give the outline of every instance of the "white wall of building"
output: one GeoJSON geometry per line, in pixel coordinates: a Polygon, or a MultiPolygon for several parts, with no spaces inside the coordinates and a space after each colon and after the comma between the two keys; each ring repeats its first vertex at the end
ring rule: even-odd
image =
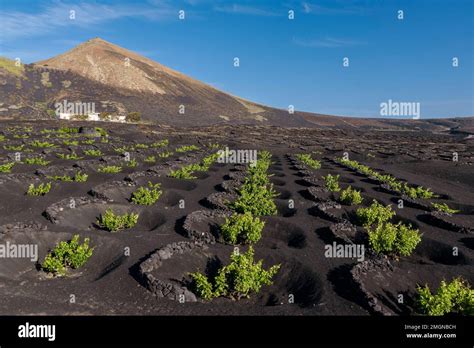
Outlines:
{"type": "Polygon", "coordinates": [[[99,118],[99,114],[97,113],[90,113],[92,114],[88,114],[88,120],[91,121],[97,121],[101,120],[99,118]]]}
{"type": "MultiPolygon", "coordinates": [[[[114,122],[125,123],[126,121],[126,116],[122,115],[112,115],[109,120],[109,121],[114,122]]],[[[59,119],[65,120],[69,120],[73,119],[75,115],[74,114],[66,113],[60,113],[59,115],[59,119]]],[[[92,113],[88,114],[88,121],[102,121],[99,117],[99,113],[92,113]]]]}
{"type": "Polygon", "coordinates": [[[70,113],[60,113],[59,116],[60,119],[63,119],[70,120],[72,116],[70,113]]]}

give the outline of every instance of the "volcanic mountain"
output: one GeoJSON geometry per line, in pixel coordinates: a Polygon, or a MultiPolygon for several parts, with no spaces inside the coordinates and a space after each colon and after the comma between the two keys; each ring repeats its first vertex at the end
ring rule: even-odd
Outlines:
{"type": "Polygon", "coordinates": [[[101,39],[97,38],[85,42],[65,53],[52,58],[35,63],[18,66],[8,59],[0,58],[0,118],[54,118],[54,104],[62,101],[95,103],[96,112],[107,112],[123,115],[132,112],[139,112],[143,120],[155,123],[179,126],[190,126],[224,124],[249,124],[288,127],[335,127],[342,128],[401,129],[417,127],[432,130],[444,130],[458,127],[460,123],[451,121],[434,123],[430,122],[347,118],[299,112],[291,114],[287,111],[260,105],[223,92],[154,61],[101,39]]]}
{"type": "Polygon", "coordinates": [[[97,112],[105,111],[120,114],[132,112],[140,112],[143,120],[174,125],[206,125],[220,123],[246,123],[302,126],[310,124],[301,116],[290,115],[284,111],[268,108],[230,95],[151,60],[99,38],[95,38],[79,45],[66,53],[17,69],[16,74],[12,73],[15,69],[0,69],[1,99],[14,107],[1,114],[14,114],[26,116],[39,116],[38,111],[51,110],[56,102],[68,101],[95,102],[97,112]]]}

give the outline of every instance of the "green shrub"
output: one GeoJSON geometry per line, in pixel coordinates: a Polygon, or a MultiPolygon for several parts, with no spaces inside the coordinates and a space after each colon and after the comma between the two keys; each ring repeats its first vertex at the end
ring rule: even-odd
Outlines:
{"type": "Polygon", "coordinates": [[[272,188],[268,188],[264,186],[260,186],[252,184],[238,190],[239,196],[236,201],[230,204],[230,207],[237,212],[243,214],[248,212],[255,216],[262,216],[277,215],[277,207],[273,200],[273,198],[278,196],[272,188]],[[250,189],[249,187],[254,187],[250,189]]]}
{"type": "Polygon", "coordinates": [[[91,150],[85,150],[84,153],[89,156],[102,156],[102,152],[98,149],[97,150],[93,149],[89,149],[91,150]]]}
{"type": "Polygon", "coordinates": [[[320,169],[321,167],[321,162],[312,158],[310,154],[297,154],[296,156],[298,160],[307,165],[311,168],[314,169],[320,169]]]}
{"type": "Polygon", "coordinates": [[[397,237],[397,230],[396,226],[390,223],[383,222],[376,225],[376,227],[368,230],[369,240],[370,247],[378,254],[388,254],[393,251],[395,242],[397,237]]]}
{"type": "Polygon", "coordinates": [[[174,150],[178,153],[182,153],[192,151],[199,150],[199,147],[195,145],[191,145],[187,146],[188,145],[184,145],[182,146],[177,148],[174,150]]]}
{"type": "Polygon", "coordinates": [[[421,240],[421,236],[418,230],[413,229],[409,226],[406,226],[400,223],[395,225],[389,222],[382,222],[373,227],[368,228],[369,240],[370,247],[377,253],[382,254],[395,254],[403,256],[409,256],[413,251],[421,240]]]}
{"type": "Polygon", "coordinates": [[[184,167],[174,170],[173,170],[167,175],[170,177],[180,179],[196,179],[197,177],[192,175],[193,173],[193,171],[191,167],[189,166],[182,166],[184,167]]]}
{"type": "Polygon", "coordinates": [[[120,230],[130,228],[136,225],[139,215],[134,213],[126,213],[122,215],[116,215],[111,209],[107,209],[105,213],[101,215],[97,221],[97,223],[100,227],[112,232],[116,232],[120,230]]]}
{"type": "Polygon", "coordinates": [[[79,141],[75,140],[64,140],[63,143],[64,145],[69,146],[77,146],[79,145],[79,141]]]}
{"type": "Polygon", "coordinates": [[[60,153],[56,153],[57,157],[61,159],[70,160],[78,160],[83,158],[81,157],[80,157],[74,152],[66,154],[60,153]]]}
{"type": "Polygon", "coordinates": [[[97,170],[98,172],[103,173],[114,174],[118,173],[122,171],[122,167],[118,166],[100,166],[97,170]]]}
{"type": "Polygon", "coordinates": [[[267,188],[272,186],[270,182],[269,177],[266,171],[260,169],[258,168],[260,167],[256,166],[255,167],[251,167],[248,169],[248,173],[246,179],[245,177],[244,183],[242,187],[255,185],[257,187],[262,187],[260,186],[267,188]]]}
{"type": "Polygon", "coordinates": [[[165,151],[160,153],[159,152],[158,157],[163,158],[167,158],[171,156],[172,154],[173,156],[173,152],[167,151],[165,151]]]}
{"type": "Polygon", "coordinates": [[[33,147],[42,148],[48,148],[55,147],[55,145],[46,141],[47,142],[42,142],[38,140],[36,140],[32,142],[29,144],[33,147]]]}
{"type": "Polygon", "coordinates": [[[261,234],[265,224],[265,222],[260,220],[258,217],[253,217],[251,213],[248,212],[243,214],[233,214],[230,218],[226,218],[225,222],[220,228],[223,237],[226,242],[232,244],[242,243],[245,244],[251,243],[255,243],[261,238],[261,234]]]}
{"type": "Polygon", "coordinates": [[[82,144],[85,145],[93,145],[95,143],[95,139],[90,139],[82,141],[82,144]]]}
{"type": "Polygon", "coordinates": [[[213,290],[213,286],[210,282],[206,276],[200,273],[192,273],[191,276],[193,279],[196,292],[199,296],[205,300],[210,300],[214,297],[215,297],[219,296],[215,294],[213,290]]]}
{"type": "Polygon", "coordinates": [[[36,165],[46,166],[47,165],[51,162],[49,161],[48,161],[41,157],[34,157],[32,158],[26,158],[24,161],[25,164],[36,165]]]}
{"type": "Polygon", "coordinates": [[[135,145],[135,148],[138,149],[148,149],[149,147],[149,145],[147,144],[139,143],[135,145]]]}
{"type": "Polygon", "coordinates": [[[325,187],[331,192],[338,192],[340,191],[339,182],[338,184],[339,179],[339,175],[336,175],[334,176],[330,174],[327,174],[327,176],[322,178],[325,180],[325,187]]]}
{"type": "Polygon", "coordinates": [[[418,198],[429,199],[435,197],[435,194],[429,189],[421,187],[423,186],[413,187],[409,186],[408,184],[400,181],[396,178],[390,175],[386,174],[381,174],[377,172],[369,167],[361,164],[356,161],[353,161],[342,158],[336,158],[336,162],[343,164],[345,166],[358,171],[368,176],[369,177],[373,177],[382,182],[386,183],[395,191],[405,194],[411,198],[418,198]]]}
{"type": "Polygon", "coordinates": [[[136,204],[143,205],[153,205],[160,197],[162,193],[162,190],[160,190],[161,185],[159,183],[155,184],[148,182],[148,187],[140,187],[139,189],[132,193],[131,201],[136,204]]]}
{"type": "Polygon", "coordinates": [[[219,153],[214,153],[214,154],[207,156],[202,160],[200,165],[201,169],[201,171],[205,171],[209,170],[210,166],[216,162],[219,157],[219,153]]]}
{"type": "Polygon", "coordinates": [[[271,164],[271,161],[272,155],[269,151],[265,150],[260,150],[258,154],[258,158],[262,163],[264,162],[270,164],[271,164]]]}
{"type": "Polygon", "coordinates": [[[49,273],[52,273],[57,275],[64,276],[68,270],[61,259],[51,254],[48,254],[43,262],[42,266],[41,264],[43,270],[49,273]]]}
{"type": "Polygon", "coordinates": [[[200,163],[193,163],[186,166],[191,173],[197,172],[201,172],[206,170],[205,169],[200,163]]]}
{"type": "Polygon", "coordinates": [[[200,273],[196,273],[190,274],[194,282],[197,294],[204,299],[209,300],[213,298],[223,296],[235,299],[248,298],[251,293],[258,293],[263,285],[272,285],[272,279],[279,269],[281,265],[274,265],[267,270],[263,269],[263,261],[254,262],[254,249],[250,246],[247,252],[242,254],[234,252],[231,256],[231,263],[219,269],[217,275],[213,280],[209,280],[206,276],[200,273]]]}
{"type": "Polygon", "coordinates": [[[216,161],[220,154],[216,153],[206,157],[199,163],[195,163],[184,166],[179,169],[171,171],[168,175],[170,177],[182,179],[193,179],[197,178],[192,174],[197,171],[207,171],[212,164],[216,161]]]}
{"type": "Polygon", "coordinates": [[[156,157],[154,156],[147,156],[144,160],[144,162],[149,163],[155,163],[156,161],[156,157]]]}
{"type": "Polygon", "coordinates": [[[47,194],[50,191],[51,187],[51,183],[49,182],[45,184],[44,183],[40,184],[39,184],[36,188],[34,184],[30,184],[27,193],[27,195],[34,196],[43,196],[47,194]]]}
{"type": "Polygon", "coordinates": [[[261,151],[255,165],[249,165],[247,171],[247,175],[241,187],[237,191],[239,198],[229,205],[231,209],[243,214],[248,212],[255,216],[274,215],[277,213],[277,209],[273,199],[278,196],[269,180],[268,174],[266,173],[271,163],[271,154],[267,151],[261,151]]]}
{"type": "Polygon", "coordinates": [[[414,199],[418,198],[429,199],[435,197],[434,193],[428,188],[428,190],[421,186],[414,187],[410,187],[407,183],[403,183],[401,187],[401,191],[411,198],[415,198],[414,199]]]}
{"type": "Polygon", "coordinates": [[[409,226],[399,223],[397,225],[397,238],[395,242],[394,248],[397,253],[402,256],[409,256],[413,251],[421,240],[421,236],[418,229],[413,229],[409,226]]]}
{"type": "Polygon", "coordinates": [[[79,235],[75,235],[70,242],[61,241],[46,257],[41,265],[43,270],[47,272],[62,276],[66,275],[67,267],[74,269],[78,269],[84,265],[92,255],[94,248],[89,247],[89,238],[85,238],[83,244],[79,244],[79,235]]]}
{"type": "Polygon", "coordinates": [[[216,149],[220,149],[222,146],[223,148],[223,146],[217,143],[208,143],[206,146],[211,149],[214,150],[216,149]]]}
{"type": "Polygon", "coordinates": [[[428,188],[423,188],[422,186],[418,186],[416,189],[418,197],[424,199],[430,199],[436,197],[438,197],[428,188]]]}
{"type": "Polygon", "coordinates": [[[457,278],[448,283],[443,280],[440,285],[435,294],[432,294],[428,286],[422,287],[417,287],[417,304],[421,313],[432,316],[439,316],[453,313],[474,316],[474,290],[470,287],[469,283],[461,278],[457,278]]]}
{"type": "Polygon", "coordinates": [[[104,137],[108,137],[108,131],[101,127],[95,127],[95,131],[101,135],[99,136],[106,138],[104,137]]]}
{"type": "Polygon", "coordinates": [[[6,139],[4,135],[0,135],[0,142],[6,141],[4,140],[6,139]]]}
{"type": "Polygon", "coordinates": [[[386,207],[379,203],[375,199],[369,208],[359,208],[356,213],[358,219],[361,224],[365,226],[370,226],[376,223],[380,224],[380,223],[388,221],[392,218],[395,214],[390,205],[386,206],[386,207]]]}
{"type": "MultiPolygon", "coordinates": [[[[70,139],[72,136],[69,134],[57,134],[57,138],[66,139],[70,139]]],[[[49,134],[45,137],[48,139],[52,138],[51,137],[51,135],[49,134]]]]}
{"type": "Polygon", "coordinates": [[[58,176],[58,175],[56,176],[48,176],[48,180],[49,179],[57,181],[68,182],[72,182],[74,180],[73,177],[66,175],[58,176]]]}
{"type": "Polygon", "coordinates": [[[396,178],[388,174],[380,174],[376,172],[373,172],[371,176],[382,182],[389,184],[394,190],[398,190],[401,184],[396,178]]]}
{"type": "Polygon", "coordinates": [[[380,174],[374,171],[374,170],[367,166],[361,164],[356,161],[346,159],[342,158],[335,158],[336,162],[340,163],[345,166],[358,171],[370,177],[376,177],[380,180],[381,179],[377,176],[380,176],[380,174]]]}
{"type": "Polygon", "coordinates": [[[431,203],[431,204],[437,211],[442,212],[448,214],[455,214],[460,212],[460,210],[456,210],[451,208],[445,203],[431,203]]]}
{"type": "Polygon", "coordinates": [[[14,137],[12,138],[21,139],[28,139],[30,136],[27,134],[16,134],[12,136],[14,137]]]}
{"type": "Polygon", "coordinates": [[[126,121],[129,122],[140,122],[141,118],[141,116],[140,112],[130,112],[126,117],[126,121]]]}
{"type": "Polygon", "coordinates": [[[134,150],[133,147],[121,146],[123,147],[118,147],[114,149],[114,151],[120,154],[122,154],[128,151],[132,151],[134,150]]]}
{"type": "Polygon", "coordinates": [[[131,168],[135,168],[138,164],[137,160],[136,159],[132,159],[128,161],[125,161],[125,166],[131,168]]]}
{"type": "Polygon", "coordinates": [[[163,147],[168,146],[169,142],[169,140],[167,139],[162,140],[157,142],[152,143],[151,146],[153,148],[163,147]]]}
{"type": "Polygon", "coordinates": [[[345,190],[341,191],[340,198],[341,202],[351,205],[357,205],[362,203],[363,199],[360,192],[361,191],[353,190],[351,186],[348,186],[345,190]]]}
{"type": "Polygon", "coordinates": [[[77,127],[62,127],[57,130],[57,133],[68,134],[75,134],[79,133],[79,128],[77,127]]]}
{"type": "Polygon", "coordinates": [[[272,163],[271,161],[272,155],[269,151],[264,150],[258,152],[258,158],[254,166],[250,166],[249,171],[250,172],[254,170],[254,171],[259,172],[266,172],[269,168],[272,163]]]}
{"type": "Polygon", "coordinates": [[[6,150],[11,151],[22,151],[24,149],[25,145],[23,144],[19,145],[5,145],[2,147],[6,150]]]}
{"type": "Polygon", "coordinates": [[[88,178],[88,174],[83,173],[80,171],[75,174],[74,179],[75,182],[86,182],[88,178]]]}
{"type": "Polygon", "coordinates": [[[400,193],[402,192],[402,187],[403,189],[402,183],[397,181],[394,179],[395,180],[391,182],[387,182],[392,190],[393,190],[400,193]]]}
{"type": "Polygon", "coordinates": [[[79,171],[73,176],[66,175],[58,176],[49,176],[48,179],[65,182],[86,182],[88,178],[88,175],[79,171]]]}
{"type": "Polygon", "coordinates": [[[10,162],[8,163],[7,163],[0,165],[0,173],[10,173],[11,171],[11,170],[16,163],[14,162],[10,162]]]}

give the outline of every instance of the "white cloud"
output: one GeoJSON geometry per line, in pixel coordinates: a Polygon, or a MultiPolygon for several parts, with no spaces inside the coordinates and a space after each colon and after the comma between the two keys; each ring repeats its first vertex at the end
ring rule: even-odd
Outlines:
{"type": "Polygon", "coordinates": [[[214,7],[214,10],[218,12],[247,15],[262,16],[276,16],[283,15],[283,11],[282,13],[274,12],[276,11],[251,6],[235,4],[219,6],[214,7]]]}
{"type": "Polygon", "coordinates": [[[358,1],[337,1],[332,0],[332,1],[326,3],[324,2],[320,2],[317,4],[310,2],[303,2],[302,4],[303,12],[308,14],[323,15],[362,15],[366,14],[370,11],[364,4],[364,2],[358,1]]]}
{"type": "Polygon", "coordinates": [[[311,13],[311,7],[308,3],[304,2],[303,1],[302,7],[303,5],[303,12],[306,13],[311,13]]]}
{"type": "Polygon", "coordinates": [[[31,37],[55,31],[70,26],[74,26],[85,28],[102,23],[113,20],[126,17],[141,17],[153,20],[158,20],[166,17],[175,12],[170,6],[165,3],[157,3],[154,6],[150,5],[106,5],[95,3],[88,3],[82,2],[75,4],[71,4],[59,1],[50,6],[44,8],[40,13],[31,13],[15,11],[2,11],[0,14],[0,22],[2,25],[0,36],[1,41],[24,37],[31,37]],[[75,19],[70,19],[71,11],[74,11],[75,19]]]}
{"type": "Polygon", "coordinates": [[[322,39],[305,39],[293,38],[293,43],[299,46],[306,47],[312,47],[333,48],[343,47],[356,46],[365,45],[368,43],[349,39],[343,39],[337,38],[327,37],[322,39]]]}

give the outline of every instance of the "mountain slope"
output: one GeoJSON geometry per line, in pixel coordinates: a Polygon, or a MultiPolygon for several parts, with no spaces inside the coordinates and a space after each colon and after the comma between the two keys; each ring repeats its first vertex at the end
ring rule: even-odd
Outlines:
{"type": "Polygon", "coordinates": [[[192,89],[201,96],[209,96],[220,92],[198,81],[133,52],[117,46],[99,38],[95,38],[79,45],[68,52],[43,61],[37,62],[36,65],[75,72],[84,77],[113,87],[148,93],[166,94],[173,96],[184,96],[192,89]]]}
{"type": "Polygon", "coordinates": [[[379,129],[405,130],[410,129],[445,132],[454,129],[462,132],[463,128],[473,129],[473,122],[468,119],[463,121],[445,121],[362,119],[297,112],[290,114],[286,111],[260,105],[225,93],[147,58],[96,37],[81,44],[65,53],[43,61],[18,67],[12,61],[0,58],[0,118],[54,118],[54,104],[66,100],[70,102],[94,102],[96,112],[109,112],[122,115],[132,112],[140,112],[143,119],[154,123],[181,126],[211,125],[216,124],[251,124],[286,127],[311,127],[379,129]]]}
{"type": "Polygon", "coordinates": [[[83,102],[96,102],[96,112],[106,111],[118,113],[140,112],[145,120],[176,125],[202,125],[220,123],[245,123],[299,126],[310,125],[302,116],[290,118],[286,112],[278,111],[229,95],[147,58],[98,38],[86,42],[61,55],[35,63],[31,68],[48,74],[53,86],[49,87],[55,93],[47,93],[45,102],[50,106],[61,99],[81,98],[83,102]],[[71,84],[65,89],[61,80],[59,86],[55,85],[54,80],[67,74],[71,84]]]}

